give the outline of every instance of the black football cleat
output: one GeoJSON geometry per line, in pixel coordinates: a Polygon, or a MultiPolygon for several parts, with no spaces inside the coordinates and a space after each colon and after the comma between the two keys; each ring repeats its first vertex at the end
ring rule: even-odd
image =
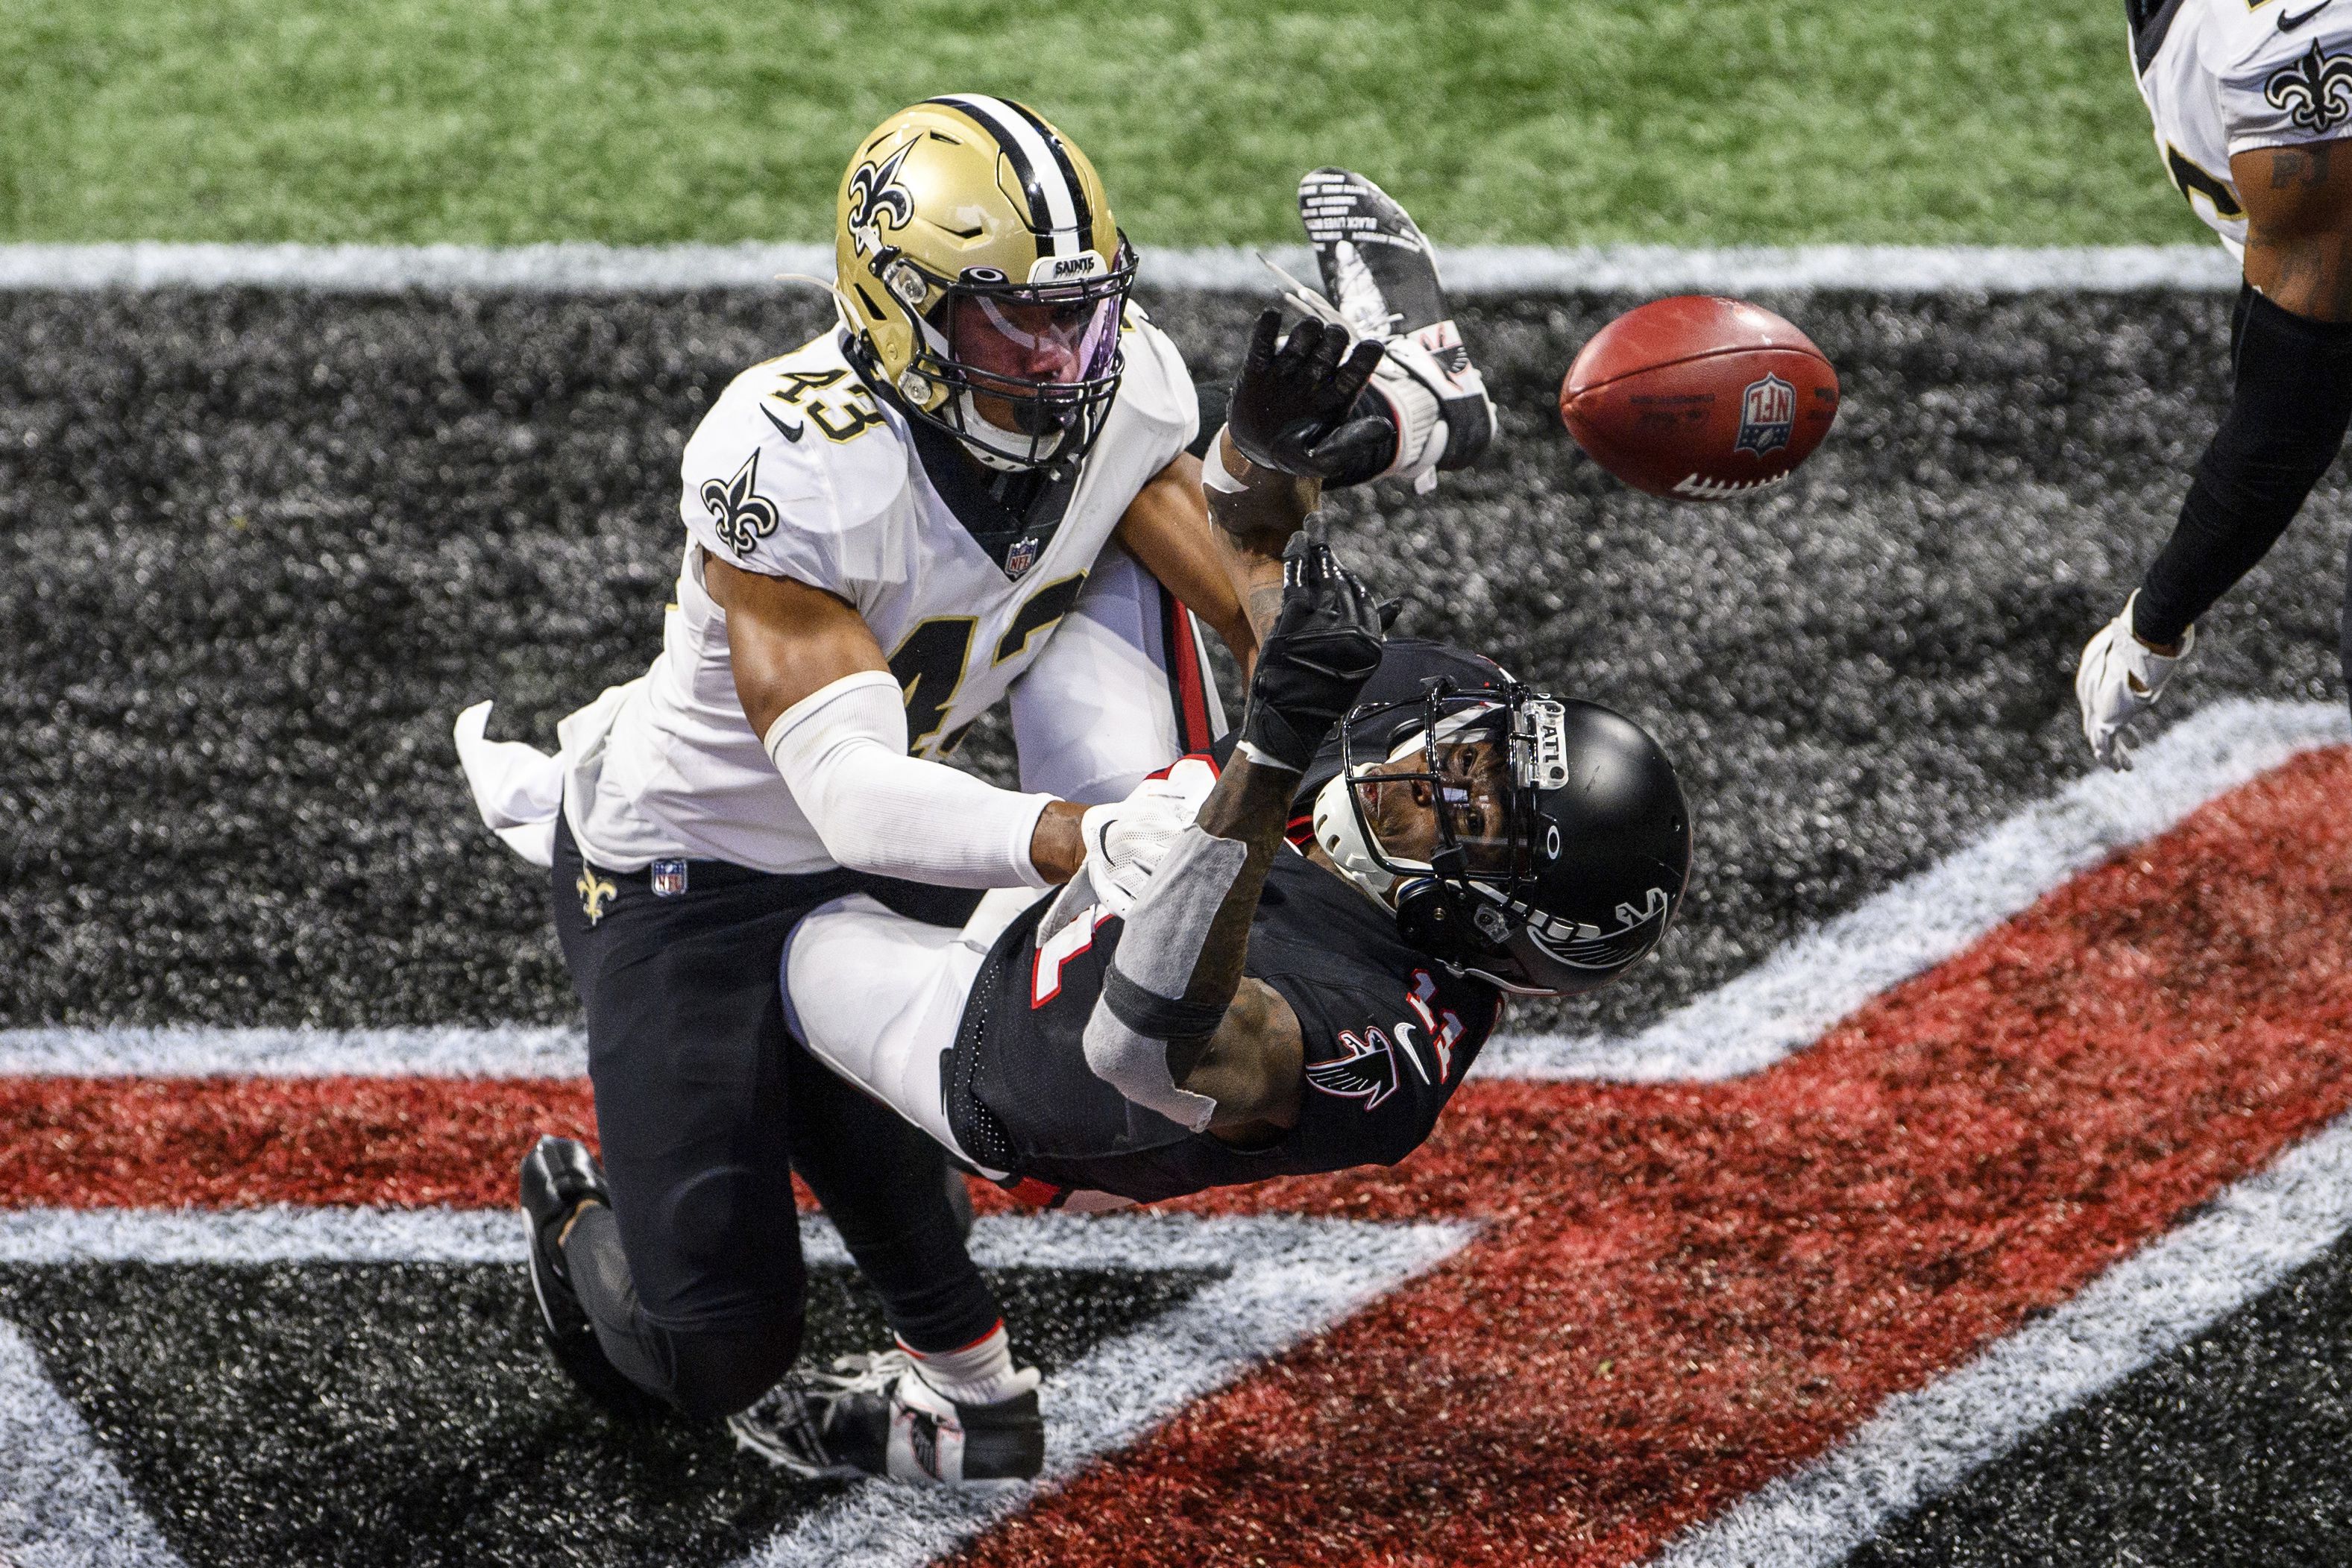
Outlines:
{"type": "Polygon", "coordinates": [[[1430,246],[1409,214],[1368,178],[1343,169],[1328,167],[1309,172],[1298,185],[1298,207],[1317,260],[1325,296],[1356,337],[1383,341],[1385,378],[1376,370],[1375,382],[1398,405],[1402,446],[1392,472],[1427,487],[1430,470],[1457,470],[1473,461],[1490,443],[1495,426],[1493,405],[1453,319],[1430,246]],[[1425,441],[1419,400],[1391,383],[1408,379],[1435,397],[1443,441],[1425,441]]]}
{"type": "Polygon", "coordinates": [[[1034,1479],[1043,1468],[1045,1440],[1034,1369],[1024,1369],[1024,1389],[1008,1399],[982,1406],[952,1402],[926,1383],[905,1351],[839,1357],[830,1373],[792,1373],[728,1424],[739,1446],[798,1476],[808,1479],[882,1478],[919,1485],[945,1486],[1034,1479]]]}
{"type": "Polygon", "coordinates": [[[530,1277],[541,1339],[570,1377],[592,1400],[610,1413],[634,1420],[650,1419],[664,1408],[662,1403],[626,1378],[604,1354],[588,1315],[572,1289],[558,1238],[583,1202],[610,1203],[610,1194],[600,1168],[585,1145],[575,1140],[545,1134],[522,1160],[520,1175],[520,1201],[530,1247],[530,1277]]]}

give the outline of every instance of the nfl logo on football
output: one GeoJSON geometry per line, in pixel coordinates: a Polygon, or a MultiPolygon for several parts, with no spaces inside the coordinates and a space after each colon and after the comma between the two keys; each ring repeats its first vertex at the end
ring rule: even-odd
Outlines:
{"type": "Polygon", "coordinates": [[[650,869],[650,884],[652,893],[660,898],[681,895],[688,888],[688,862],[683,859],[660,859],[652,862],[650,869]]]}
{"type": "Polygon", "coordinates": [[[1759,456],[1787,445],[1791,436],[1796,398],[1794,385],[1769,373],[1766,377],[1748,385],[1743,392],[1741,422],[1734,446],[1735,452],[1748,451],[1759,456]]]}

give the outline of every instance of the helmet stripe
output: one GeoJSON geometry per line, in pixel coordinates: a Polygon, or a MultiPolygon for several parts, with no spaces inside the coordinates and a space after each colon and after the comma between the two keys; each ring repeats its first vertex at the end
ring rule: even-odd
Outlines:
{"type": "Polygon", "coordinates": [[[1019,113],[1005,100],[982,95],[944,95],[928,101],[953,106],[991,131],[1012,163],[1030,204],[1032,227],[1046,233],[1054,255],[1073,254],[1085,244],[1079,233],[1083,197],[1066,161],[1031,120],[1019,113]]]}
{"type": "Polygon", "coordinates": [[[1024,106],[1012,100],[1003,100],[1007,107],[1030,123],[1048,150],[1057,169],[1071,194],[1078,247],[1082,249],[1091,246],[1092,217],[1083,183],[1062,140],[1043,120],[1024,106]]]}

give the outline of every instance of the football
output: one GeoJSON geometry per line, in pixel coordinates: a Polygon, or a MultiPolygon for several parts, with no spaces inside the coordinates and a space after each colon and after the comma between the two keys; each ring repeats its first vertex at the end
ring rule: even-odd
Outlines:
{"type": "Polygon", "coordinates": [[[1582,449],[1623,483],[1676,501],[1713,502],[1759,493],[1780,484],[1818,447],[1840,406],[1837,375],[1825,356],[1801,331],[1777,314],[1743,301],[1710,296],[1680,296],[1647,303],[1615,319],[1588,342],[1574,359],[1559,392],[1562,420],[1582,449]]]}

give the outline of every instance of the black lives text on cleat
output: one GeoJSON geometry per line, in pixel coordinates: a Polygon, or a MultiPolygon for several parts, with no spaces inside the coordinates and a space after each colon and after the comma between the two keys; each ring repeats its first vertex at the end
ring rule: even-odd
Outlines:
{"type": "MultiPolygon", "coordinates": [[[[1357,337],[1381,340],[1388,346],[1391,379],[1408,373],[1435,396],[1444,428],[1443,446],[1423,462],[1439,470],[1455,470],[1473,461],[1493,438],[1492,403],[1451,315],[1432,248],[1407,212],[1370,179],[1347,170],[1328,166],[1309,172],[1299,182],[1298,208],[1317,260],[1325,298],[1357,337]]],[[[1407,445],[1413,444],[1414,421],[1401,408],[1407,445]]],[[[1407,456],[1400,467],[1428,472],[1407,456]]]]}

